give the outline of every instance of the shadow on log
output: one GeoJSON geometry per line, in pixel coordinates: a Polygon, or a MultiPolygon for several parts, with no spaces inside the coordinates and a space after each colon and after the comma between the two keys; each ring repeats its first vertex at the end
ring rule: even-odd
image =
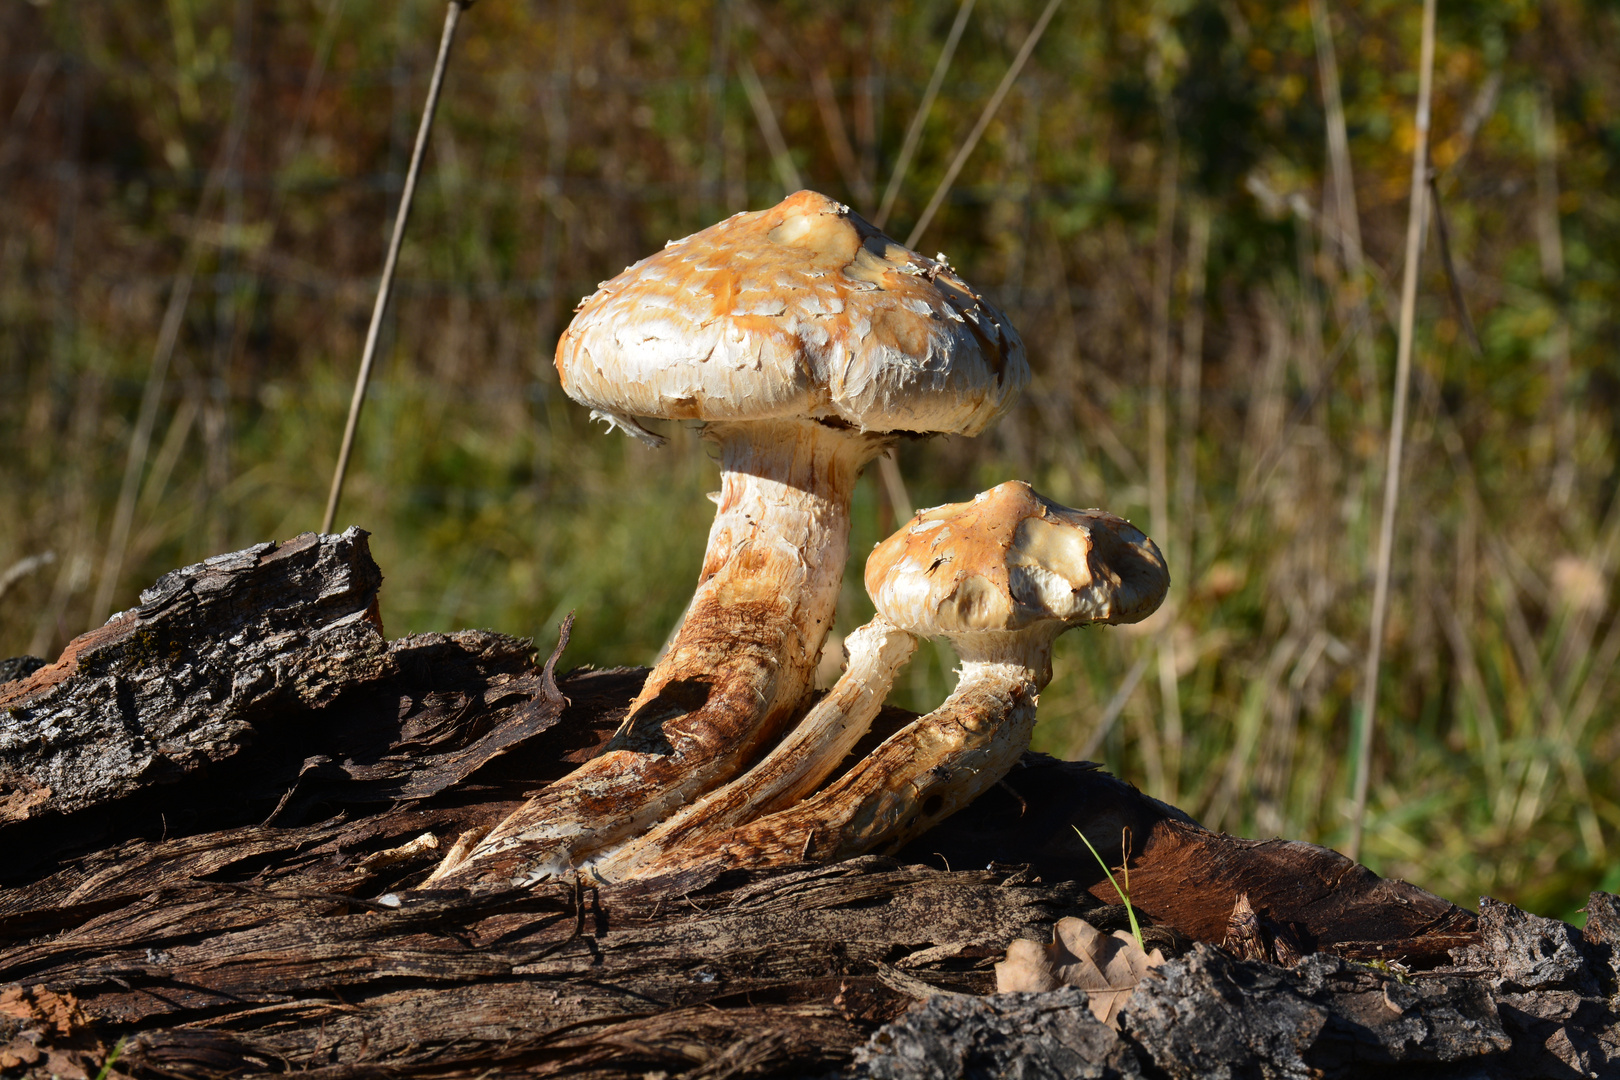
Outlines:
{"type": "MultiPolygon", "coordinates": [[[[385,640],[375,601],[381,580],[360,530],[252,548],[165,576],[135,608],[72,643],[59,660],[0,690],[0,1075],[94,1076],[120,1044],[109,1075],[212,1077],[295,1070],[326,1076],[478,1076],[487,1072],[582,1076],[998,1075],[1017,1064],[1029,1076],[1351,1075],[1371,1062],[1421,1075],[1611,1075],[1620,1065],[1615,976],[1620,907],[1596,893],[1587,933],[1496,904],[1474,914],[1310,844],[1219,836],[1091,765],[1028,755],[1006,783],[893,858],[767,871],[713,869],[613,887],[578,881],[478,895],[412,889],[460,835],[489,827],[536,789],[594,755],[619,723],[645,671],[554,671],[568,633],[543,665],[528,642],[479,631],[385,640]],[[1117,1032],[1092,1019],[1082,990],[995,996],[992,966],[1017,936],[1046,942],[1057,919],[1079,914],[1106,930],[1125,926],[1125,912],[1075,828],[1117,864],[1128,836],[1132,900],[1154,942],[1176,957],[1138,989],[1117,1032]],[[1253,909],[1252,930],[1233,936],[1239,897],[1253,909]]],[[[910,715],[889,710],[879,727],[891,731],[910,715]]]]}

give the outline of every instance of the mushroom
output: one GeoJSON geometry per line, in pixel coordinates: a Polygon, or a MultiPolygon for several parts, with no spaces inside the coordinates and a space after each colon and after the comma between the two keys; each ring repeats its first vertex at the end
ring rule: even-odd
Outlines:
{"type": "Polygon", "coordinates": [[[840,859],[875,850],[893,851],[974,799],[1006,774],[1030,743],[1039,691],[1051,680],[1051,645],[1057,635],[1076,625],[1138,622],[1158,608],[1170,583],[1164,560],[1155,544],[1127,522],[1101,510],[1072,510],[1045,499],[1024,483],[1013,480],[965,502],[923,511],[905,528],[879,545],[867,562],[866,584],[882,619],[918,637],[945,636],[961,658],[958,686],[940,707],[904,727],[830,785],[803,803],[641,862],[624,876],[647,877],[689,865],[718,862],[757,866],[840,859]]]}
{"type": "Polygon", "coordinates": [[[705,421],[704,435],[718,445],[723,478],[698,587],[681,626],[604,753],[534,797],[474,846],[459,867],[445,862],[430,881],[448,884],[504,879],[526,882],[560,874],[603,846],[644,830],[677,807],[736,775],[802,706],[835,606],[846,558],[850,496],[860,469],[901,433],[977,434],[1005,410],[1029,378],[1022,343],[1004,316],[939,261],[910,252],[837,202],[804,190],[768,210],[735,215],[637,263],[587,297],[558,344],[556,362],[564,391],[611,425],[653,440],[635,417],[705,421]]]}
{"type": "Polygon", "coordinates": [[[849,659],[844,672],[832,688],[765,758],[741,776],[681,809],[651,831],[608,850],[589,862],[593,874],[608,881],[626,877],[640,866],[762,816],[790,806],[815,790],[840,764],[869,729],[898,673],[914,652],[920,639],[878,615],[846,638],[849,659]]]}

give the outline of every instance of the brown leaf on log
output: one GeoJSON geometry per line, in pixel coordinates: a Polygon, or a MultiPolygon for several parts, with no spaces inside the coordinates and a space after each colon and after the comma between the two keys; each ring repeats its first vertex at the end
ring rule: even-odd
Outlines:
{"type": "Polygon", "coordinates": [[[1006,959],[995,966],[998,993],[1048,991],[1064,985],[1087,991],[1090,1008],[1098,1020],[1117,1030],[1120,1012],[1148,971],[1166,962],[1160,948],[1147,953],[1131,934],[1121,930],[1107,936],[1083,919],[1068,917],[1057,922],[1052,943],[1043,947],[1032,941],[1021,939],[1010,944],[1006,959]]]}

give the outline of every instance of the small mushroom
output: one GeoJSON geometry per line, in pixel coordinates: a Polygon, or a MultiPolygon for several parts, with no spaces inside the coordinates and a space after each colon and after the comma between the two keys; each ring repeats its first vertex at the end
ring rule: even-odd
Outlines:
{"type": "Polygon", "coordinates": [[[722,486],[697,591],[671,644],[604,753],[545,790],[491,831],[459,865],[441,865],[432,883],[469,884],[484,880],[533,881],[565,871],[604,846],[644,830],[680,806],[736,775],[802,706],[835,606],[846,558],[850,496],[860,469],[901,433],[977,434],[1005,410],[1029,378],[1022,344],[1005,317],[942,264],[901,247],[841,204],[803,190],[769,210],[738,214],[635,264],[585,300],[558,345],[556,363],[564,390],[610,424],[653,440],[635,417],[705,421],[704,434],[719,446],[722,486]]]}
{"type": "Polygon", "coordinates": [[[754,866],[841,859],[876,850],[894,850],[957,810],[1002,778],[1029,745],[1039,691],[1051,680],[1050,651],[1055,636],[1076,625],[1139,622],[1159,606],[1169,584],[1165,563],[1155,544],[1127,522],[1103,511],[1062,508],[1017,481],[1003,484],[968,501],[921,512],[908,527],[881,543],[867,563],[867,586],[883,619],[919,637],[945,636],[961,658],[958,686],[940,707],[896,733],[839,779],[802,803],[643,864],[626,876],[643,877],[710,861],[754,866]]]}

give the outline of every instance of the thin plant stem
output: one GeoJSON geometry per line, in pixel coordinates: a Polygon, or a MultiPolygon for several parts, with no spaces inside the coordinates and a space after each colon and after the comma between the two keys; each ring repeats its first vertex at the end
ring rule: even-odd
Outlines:
{"type": "MultiPolygon", "coordinates": [[[[1327,122],[1328,145],[1334,196],[1334,211],[1337,239],[1341,248],[1346,273],[1350,280],[1352,318],[1358,317],[1368,304],[1366,274],[1345,115],[1343,106],[1335,45],[1325,0],[1311,0],[1310,5],[1321,86],[1327,122]]],[[[1363,401],[1363,421],[1370,430],[1378,427],[1381,421],[1375,363],[1370,335],[1355,340],[1363,401]]]]}
{"type": "Polygon", "coordinates": [[[1399,504],[1399,490],[1407,401],[1410,382],[1417,286],[1426,211],[1428,161],[1427,152],[1431,116],[1436,0],[1425,0],[1422,18],[1419,95],[1416,110],[1412,178],[1399,325],[1396,373],[1388,447],[1368,651],[1354,755],[1354,791],[1351,810],[1351,832],[1345,855],[1358,860],[1364,830],[1384,626],[1387,611],[1395,519],[1399,504]]]}
{"type": "Polygon", "coordinates": [[[1476,358],[1483,359],[1483,347],[1466,303],[1451,251],[1450,232],[1435,173],[1431,170],[1428,178],[1429,188],[1441,258],[1447,281],[1449,294],[1457,317],[1476,358]]]}
{"type": "Polygon", "coordinates": [[[351,401],[338,462],[335,468],[320,532],[329,534],[334,524],[352,451],[357,426],[374,362],[384,314],[390,299],[395,271],[421,168],[435,116],[450,52],[461,13],[474,0],[449,0],[440,45],[393,229],[351,401]]]}
{"type": "Polygon", "coordinates": [[[1025,40],[1015,58],[937,187],[925,209],[905,242],[905,246],[914,249],[936,213],[968,158],[1041,38],[1062,0],[1050,0],[1025,40]]]}
{"type": "Polygon", "coordinates": [[[1105,740],[1144,676],[1150,659],[1150,654],[1145,653],[1137,658],[1104,708],[1096,723],[1093,732],[1077,756],[1079,760],[1091,760],[1105,740]]]}
{"type": "MultiPolygon", "coordinates": [[[[1071,826],[1102,868],[1109,882],[1115,889],[1125,907],[1132,934],[1139,949],[1146,949],[1139,924],[1128,891],[1128,877],[1126,887],[1122,888],[1105,861],[1091,842],[1077,826],[1071,826]]],[[[1128,869],[1122,864],[1122,874],[1128,874],[1128,869]]]]}
{"type": "Polygon", "coordinates": [[[909,126],[873,224],[881,230],[885,226],[908,170],[924,125],[939,91],[976,0],[961,0],[957,15],[942,49],[922,98],[909,126]]]}
{"type": "Polygon", "coordinates": [[[837,165],[849,189],[860,203],[868,206],[874,197],[870,181],[861,170],[854,148],[850,141],[830,76],[824,63],[810,72],[812,92],[837,165]]]}
{"type": "Polygon", "coordinates": [[[786,195],[804,188],[802,179],[793,161],[773,108],[753,66],[746,56],[739,56],[737,62],[739,76],[762,133],[770,150],[774,167],[786,195]]]}
{"type": "Polygon", "coordinates": [[[1178,386],[1174,538],[1171,542],[1182,550],[1170,556],[1182,579],[1190,585],[1193,579],[1196,505],[1197,499],[1197,436],[1200,422],[1203,344],[1206,308],[1208,256],[1213,214],[1205,200],[1193,201],[1189,216],[1187,267],[1187,304],[1183,319],[1178,386]]]}
{"type": "Polygon", "coordinates": [[[45,99],[50,78],[60,64],[60,58],[53,53],[45,52],[39,55],[31,69],[28,79],[13,111],[0,142],[0,190],[4,190],[4,182],[11,163],[17,157],[24,142],[23,137],[39,106],[45,99]]]}
{"type": "MultiPolygon", "coordinates": [[[[1170,540],[1168,493],[1168,381],[1172,345],[1170,324],[1174,274],[1174,233],[1178,210],[1179,138],[1168,103],[1162,110],[1164,133],[1158,197],[1152,312],[1152,333],[1147,410],[1149,516],[1152,533],[1170,540]]],[[[1159,796],[1173,803],[1178,799],[1182,742],[1182,724],[1175,637],[1176,601],[1172,598],[1157,638],[1157,667],[1162,703],[1164,750],[1164,774],[1160,782],[1159,796]]]]}
{"type": "Polygon", "coordinates": [[[910,520],[915,512],[895,455],[895,450],[892,449],[878,458],[879,475],[884,493],[895,516],[896,523],[900,524],[910,520]]]}
{"type": "Polygon", "coordinates": [[[4,598],[15,585],[36,571],[55,562],[57,557],[54,551],[46,551],[39,554],[23,558],[0,574],[0,598],[4,598]]]}
{"type": "MultiPolygon", "coordinates": [[[[191,295],[207,247],[203,235],[207,231],[199,225],[189,241],[184,265],[173,286],[154,347],[134,428],[131,433],[119,495],[91,609],[90,626],[100,625],[108,619],[126,557],[143,473],[168,374],[191,295]]],[[[205,220],[223,187],[226,173],[236,156],[246,127],[246,114],[237,98],[219,153],[205,180],[196,215],[198,222],[205,220]]]]}
{"type": "Polygon", "coordinates": [[[1571,354],[1569,322],[1563,296],[1565,265],[1558,211],[1557,144],[1556,118],[1549,93],[1544,88],[1537,96],[1534,145],[1537,162],[1535,221],[1543,280],[1554,299],[1555,322],[1548,337],[1549,408],[1552,412],[1556,459],[1551,488],[1552,502],[1561,510],[1568,506],[1573,487],[1574,469],[1575,413],[1568,393],[1571,354]]]}

